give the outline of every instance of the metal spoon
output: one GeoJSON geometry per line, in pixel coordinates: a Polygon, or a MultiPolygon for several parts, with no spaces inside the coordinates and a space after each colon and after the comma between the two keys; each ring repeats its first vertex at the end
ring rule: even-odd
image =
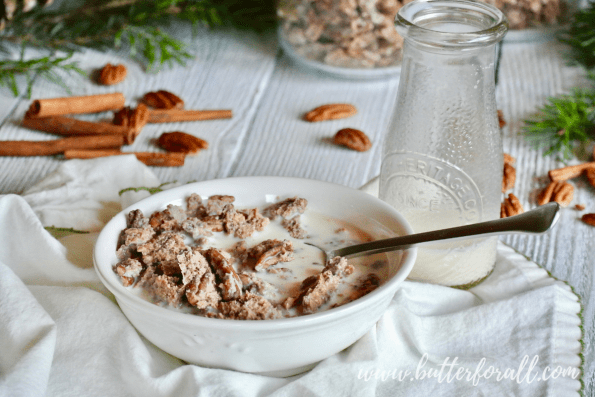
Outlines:
{"type": "Polygon", "coordinates": [[[555,224],[559,217],[559,204],[552,202],[518,215],[500,219],[462,226],[385,239],[349,246],[328,251],[309,243],[304,243],[318,248],[325,252],[327,260],[336,256],[358,256],[406,249],[421,243],[451,239],[460,239],[475,236],[485,236],[512,233],[543,233],[547,231],[555,224]]]}

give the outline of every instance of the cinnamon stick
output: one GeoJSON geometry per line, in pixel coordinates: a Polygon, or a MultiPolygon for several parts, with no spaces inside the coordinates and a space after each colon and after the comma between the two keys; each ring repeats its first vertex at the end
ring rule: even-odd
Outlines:
{"type": "Polygon", "coordinates": [[[67,159],[88,159],[118,155],[134,154],[138,160],[149,166],[177,167],[184,165],[185,155],[182,153],[167,153],[145,152],[122,152],[118,150],[111,150],[69,150],[64,152],[64,157],[67,159]]]}
{"type": "Polygon", "coordinates": [[[171,109],[154,109],[150,110],[149,123],[161,123],[185,121],[196,121],[218,119],[228,119],[232,117],[232,110],[186,110],[173,108],[171,109]]]}
{"type": "Polygon", "coordinates": [[[109,94],[103,94],[86,96],[54,98],[34,100],[31,105],[27,113],[28,117],[45,117],[69,114],[95,113],[108,110],[117,110],[124,107],[125,99],[123,93],[113,93],[109,94]]]}
{"type": "Polygon", "coordinates": [[[558,169],[550,170],[548,173],[550,180],[554,182],[557,181],[563,181],[577,177],[585,170],[591,168],[595,168],[595,162],[590,162],[582,164],[564,167],[558,169]]]}
{"type": "Polygon", "coordinates": [[[41,156],[59,154],[69,150],[78,149],[93,149],[114,148],[121,147],[124,143],[124,137],[121,135],[98,135],[96,136],[85,136],[69,137],[60,139],[44,141],[0,141],[0,156],[41,156]]]}
{"type": "Polygon", "coordinates": [[[68,136],[77,135],[98,135],[107,134],[122,135],[126,144],[132,144],[137,136],[136,130],[130,127],[101,122],[93,122],[80,120],[63,116],[55,116],[40,118],[32,118],[26,116],[23,120],[22,125],[28,128],[42,131],[58,135],[68,136]]]}

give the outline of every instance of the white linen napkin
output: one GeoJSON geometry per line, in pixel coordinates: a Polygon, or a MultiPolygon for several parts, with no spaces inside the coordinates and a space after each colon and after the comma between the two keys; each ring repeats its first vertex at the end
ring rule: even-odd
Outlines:
{"type": "MultiPolygon", "coordinates": [[[[468,291],[406,281],[377,325],[352,346],[320,363],[308,373],[283,379],[189,365],[158,349],[136,332],[117,306],[112,295],[101,285],[92,267],[91,250],[97,233],[73,235],[56,240],[42,226],[55,226],[96,231],[121,208],[120,201],[128,205],[150,193],[146,190],[131,190],[119,197],[118,190],[131,186],[157,187],[160,183],[150,170],[130,155],[111,158],[67,161],[55,172],[20,196],[12,195],[0,196],[0,396],[329,396],[538,396],[578,396],[580,387],[580,305],[577,297],[566,284],[550,277],[547,272],[504,245],[499,245],[496,269],[485,282],[468,291]]],[[[373,182],[364,189],[373,194],[376,187],[373,182]]]]}

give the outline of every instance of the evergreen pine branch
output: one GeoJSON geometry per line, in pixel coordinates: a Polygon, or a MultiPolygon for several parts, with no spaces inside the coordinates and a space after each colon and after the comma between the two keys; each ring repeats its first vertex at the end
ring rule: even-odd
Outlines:
{"type": "Polygon", "coordinates": [[[17,76],[24,76],[26,80],[26,90],[27,98],[31,98],[32,86],[36,77],[42,78],[61,86],[70,94],[70,90],[57,72],[76,73],[83,75],[86,73],[79,68],[77,62],[69,62],[72,56],[72,53],[62,57],[52,56],[50,55],[38,58],[25,59],[24,49],[22,50],[19,59],[15,60],[8,60],[0,61],[0,85],[9,88],[15,97],[19,95],[21,91],[17,82],[17,76]]]}
{"type": "Polygon", "coordinates": [[[572,20],[568,29],[562,33],[560,40],[570,46],[570,55],[575,62],[583,66],[587,69],[595,68],[595,0],[590,0],[586,7],[576,12],[573,16],[572,20]]]}
{"type": "Polygon", "coordinates": [[[133,0],[89,0],[80,7],[73,10],[62,9],[50,12],[38,7],[33,12],[18,12],[3,36],[6,40],[40,47],[74,51],[82,47],[87,47],[103,50],[122,47],[128,49],[133,57],[142,62],[146,62],[148,67],[176,62],[182,64],[190,57],[185,44],[159,29],[168,25],[174,20],[183,20],[195,25],[217,26],[223,22],[215,5],[218,1],[212,0],[185,1],[181,0],[157,0],[153,1],[133,0]]]}
{"type": "Polygon", "coordinates": [[[544,147],[546,150],[545,155],[561,152],[563,159],[570,159],[575,144],[579,142],[586,142],[595,139],[595,89],[575,89],[571,94],[550,98],[537,115],[531,119],[525,121],[523,131],[527,139],[532,142],[538,147],[544,147]]]}

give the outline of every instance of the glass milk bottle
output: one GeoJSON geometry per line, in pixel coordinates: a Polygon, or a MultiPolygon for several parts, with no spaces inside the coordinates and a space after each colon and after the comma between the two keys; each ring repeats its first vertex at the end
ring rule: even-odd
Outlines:
{"type": "MultiPolygon", "coordinates": [[[[488,4],[465,0],[430,0],[409,2],[399,10],[396,20],[397,31],[405,38],[403,60],[395,112],[384,143],[380,182],[380,197],[401,212],[416,232],[421,232],[490,220],[499,218],[500,209],[503,156],[495,99],[495,65],[496,45],[507,32],[507,21],[501,11],[488,4]]],[[[463,288],[468,288],[486,278],[493,269],[496,257],[497,237],[491,237],[419,246],[416,263],[409,279],[463,288]]]]}

